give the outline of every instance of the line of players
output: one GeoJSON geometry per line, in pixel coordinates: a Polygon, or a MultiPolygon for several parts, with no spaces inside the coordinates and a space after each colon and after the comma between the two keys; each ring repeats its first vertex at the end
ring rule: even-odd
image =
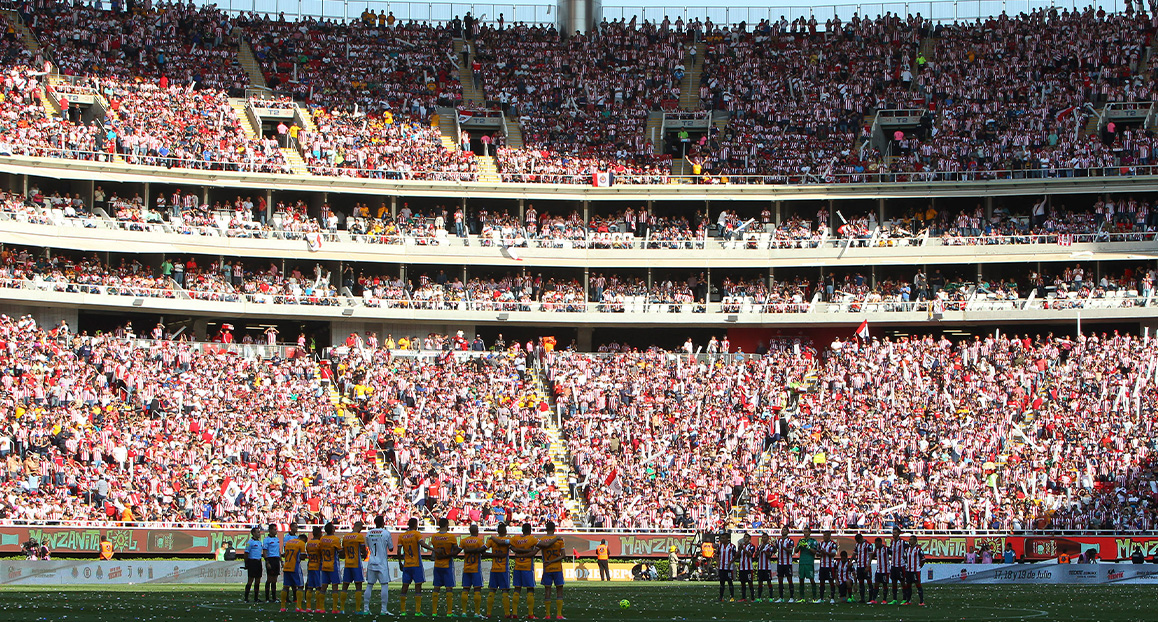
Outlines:
{"type": "MultiPolygon", "coordinates": [[[[450,533],[447,518],[440,519],[438,533],[426,537],[418,531],[418,519],[410,518],[407,531],[399,537],[398,562],[402,573],[401,616],[407,616],[410,587],[414,583],[414,615],[422,617],[422,587],[425,582],[424,551],[429,551],[434,561],[432,616],[438,616],[441,602],[445,602],[446,616],[455,618],[453,593],[455,586],[454,562],[461,554],[463,563],[461,602],[462,616],[482,617],[482,558],[491,559],[485,618],[493,615],[496,594],[500,594],[505,618],[516,618],[525,589],[528,619],[535,619],[535,557],[542,557],[546,610],[544,618],[562,620],[565,544],[552,521],[546,522],[544,539],[533,536],[531,523],[522,523],[522,535],[508,536],[505,523],[497,526],[496,533],[483,540],[476,523],[470,526],[469,535],[460,538],[450,533]],[[510,569],[512,558],[514,590],[512,594],[510,569]]],[[[253,530],[246,560],[250,580],[244,593],[247,602],[251,583],[257,601],[262,558],[271,577],[282,574],[281,613],[292,605],[297,612],[326,613],[326,591],[332,594],[332,613],[345,613],[351,584],[354,588],[353,613],[368,615],[374,584],[381,584],[381,615],[392,615],[388,607],[390,554],[394,549],[391,533],[384,527],[384,518],[378,515],[369,533],[363,533],[364,524],[356,522],[351,533],[338,536],[332,523],[313,527],[311,537],[297,533],[298,525],[291,524],[285,540],[278,539],[275,525],[271,525],[269,536],[261,541],[257,527],[253,530]],[[308,574],[303,587],[301,576],[303,563],[308,574]]],[[[273,589],[274,580],[266,583],[267,602],[273,589]]]]}
{"type": "Polygon", "coordinates": [[[785,526],[777,540],[764,533],[758,544],[753,542],[751,533],[744,533],[738,547],[728,537],[718,551],[719,601],[725,601],[725,587],[729,592],[729,601],[735,601],[734,575],[741,584],[741,603],[751,599],[757,602],[763,602],[765,583],[768,587],[768,601],[776,603],[810,602],[805,598],[805,578],[810,582],[812,603],[822,603],[826,584],[829,588],[829,604],[835,604],[838,591],[842,600],[855,602],[853,587],[854,581],[859,589],[860,603],[911,605],[915,587],[921,607],[925,604],[920,572],[926,558],[916,536],[910,536],[906,543],[897,527],[893,529],[891,541],[887,544],[879,537],[871,544],[859,532],[855,537],[856,544],[851,557],[848,551],[839,551],[830,531],[823,531],[820,542],[811,537],[811,531],[806,528],[798,541],[794,541],[785,526]],[[793,583],[792,563],[794,555],[798,555],[798,573],[801,598],[797,600],[793,583]],[[771,575],[775,566],[779,597],[773,600],[771,575]],[[814,568],[818,557],[820,564],[818,596],[814,568]],[[788,598],[785,600],[785,582],[788,586],[788,598]],[[898,587],[902,588],[901,597],[898,601],[898,587]],[[892,599],[888,597],[891,583],[892,599]],[[871,572],[875,562],[876,572],[871,572]]]}

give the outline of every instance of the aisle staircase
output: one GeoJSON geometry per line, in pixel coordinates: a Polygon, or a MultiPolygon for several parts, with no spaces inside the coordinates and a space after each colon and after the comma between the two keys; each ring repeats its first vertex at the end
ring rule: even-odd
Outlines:
{"type": "MultiPolygon", "coordinates": [[[[483,90],[474,86],[471,69],[469,65],[464,66],[460,66],[458,73],[463,95],[463,102],[475,104],[482,106],[485,102],[485,98],[483,90]]],[[[455,58],[455,63],[462,63],[462,58],[461,54],[464,42],[462,39],[455,39],[453,43],[455,58]]],[[[472,61],[475,52],[477,52],[477,44],[472,47],[472,61]]]]}
{"type": "Polygon", "coordinates": [[[32,31],[24,25],[19,14],[15,10],[3,9],[0,13],[12,26],[26,48],[31,52],[34,57],[41,51],[41,46],[32,31]]]}
{"type": "Polygon", "coordinates": [[[506,146],[509,148],[520,149],[524,148],[524,139],[520,123],[517,117],[506,116],[504,120],[506,131],[506,146]]]}
{"type": "Polygon", "coordinates": [[[1101,115],[1104,111],[1104,107],[1097,109],[1099,114],[1090,116],[1086,121],[1085,125],[1082,130],[1082,136],[1086,138],[1097,135],[1098,133],[1101,115]]]}
{"type": "Polygon", "coordinates": [[[501,179],[498,173],[496,160],[494,156],[485,156],[474,154],[478,169],[478,181],[489,183],[500,183],[501,179]]]}
{"type": "Polygon", "coordinates": [[[549,451],[555,470],[554,476],[556,487],[564,494],[564,506],[577,525],[587,514],[587,510],[579,499],[571,497],[568,483],[568,476],[571,472],[570,462],[568,458],[567,450],[559,429],[556,425],[554,416],[556,404],[551,392],[547,389],[547,385],[541,371],[536,370],[531,375],[532,380],[536,393],[547,397],[550,407],[547,414],[542,421],[546,435],[550,443],[549,451]]]}
{"type": "Polygon", "coordinates": [[[260,63],[256,58],[250,45],[247,39],[241,36],[238,46],[238,61],[248,78],[251,86],[263,88],[268,88],[260,63]]]}
{"type": "Polygon", "coordinates": [[[317,127],[310,111],[304,104],[295,104],[298,113],[297,117],[301,119],[302,123],[301,129],[311,133],[317,133],[317,127]]]}
{"type": "Polygon", "coordinates": [[[255,128],[251,119],[247,112],[247,100],[243,98],[231,98],[228,100],[231,107],[235,112],[240,122],[240,125],[244,135],[250,139],[255,139],[260,137],[260,133],[259,128],[255,128]]]}
{"type": "Polygon", "coordinates": [[[699,90],[701,78],[703,72],[704,56],[706,49],[706,43],[696,43],[696,65],[693,69],[690,65],[690,57],[686,56],[685,65],[685,74],[681,86],[679,106],[681,110],[694,111],[702,109],[701,101],[699,95],[699,90]]]}
{"type": "Polygon", "coordinates": [[[458,128],[455,116],[455,110],[448,108],[439,112],[439,126],[442,144],[447,151],[458,151],[458,128]]]}
{"type": "Polygon", "coordinates": [[[663,111],[650,111],[645,128],[645,139],[651,143],[656,154],[663,153],[664,137],[662,132],[664,116],[663,111]]]}
{"type": "Polygon", "coordinates": [[[308,167],[305,161],[299,152],[294,148],[280,148],[279,150],[289,165],[293,174],[298,175],[310,175],[308,167]]]}

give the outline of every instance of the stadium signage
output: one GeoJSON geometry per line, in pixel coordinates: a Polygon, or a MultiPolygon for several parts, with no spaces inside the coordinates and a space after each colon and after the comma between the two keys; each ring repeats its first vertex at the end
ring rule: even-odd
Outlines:
{"type": "Polygon", "coordinates": [[[1033,565],[985,564],[928,564],[923,569],[923,582],[945,584],[963,583],[984,584],[1044,584],[1087,585],[1113,583],[1158,584],[1158,570],[1151,565],[1140,565],[1120,563],[1110,564],[1058,564],[1053,561],[1033,565]]]}
{"type": "MultiPolygon", "coordinates": [[[[226,544],[242,549],[248,537],[248,531],[239,529],[114,527],[105,529],[94,527],[32,527],[0,526],[0,554],[20,553],[22,544],[31,538],[44,543],[57,554],[96,553],[102,535],[108,537],[117,552],[123,554],[188,556],[212,554],[226,544]]],[[[933,560],[960,560],[969,552],[985,546],[998,555],[1008,543],[1019,558],[1023,555],[1028,560],[1049,560],[1066,553],[1072,557],[1090,549],[1097,549],[1101,559],[1127,559],[1137,545],[1148,558],[1158,552],[1158,537],[1130,537],[1096,536],[1082,537],[966,536],[918,536],[927,557],[933,560]]],[[[591,558],[602,539],[606,539],[610,556],[618,558],[665,558],[673,546],[680,556],[691,556],[699,550],[699,539],[696,533],[660,533],[638,532],[584,532],[563,534],[568,553],[591,558]]],[[[841,550],[853,551],[854,541],[851,536],[834,536],[841,550]]],[[[866,534],[870,540],[879,535],[887,540],[888,534],[866,534]]]]}

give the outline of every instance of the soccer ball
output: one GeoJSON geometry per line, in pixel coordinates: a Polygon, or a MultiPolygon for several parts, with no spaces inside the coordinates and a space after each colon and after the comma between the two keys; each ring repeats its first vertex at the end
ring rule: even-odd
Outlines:
{"type": "Polygon", "coordinates": [[[622,599],[619,604],[621,608],[625,610],[630,608],[630,602],[626,599],[622,599]]]}

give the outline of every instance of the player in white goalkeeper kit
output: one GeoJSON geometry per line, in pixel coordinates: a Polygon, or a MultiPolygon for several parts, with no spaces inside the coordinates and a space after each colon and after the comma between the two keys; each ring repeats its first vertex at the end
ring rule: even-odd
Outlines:
{"type": "Polygon", "coordinates": [[[374,528],[367,533],[366,542],[369,553],[363,603],[363,613],[369,613],[372,590],[375,583],[381,583],[381,615],[389,615],[388,607],[389,581],[389,556],[393,549],[392,537],[388,529],[384,528],[384,518],[379,515],[374,518],[374,528]]]}

